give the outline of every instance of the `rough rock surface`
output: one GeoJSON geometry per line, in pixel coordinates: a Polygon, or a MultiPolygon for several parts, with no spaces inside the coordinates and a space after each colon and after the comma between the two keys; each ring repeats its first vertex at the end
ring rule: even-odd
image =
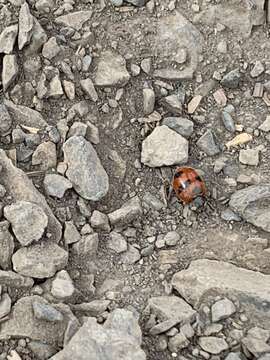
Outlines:
{"type": "Polygon", "coordinates": [[[141,162],[150,167],[157,167],[173,165],[178,164],[185,164],[188,160],[188,141],[179,134],[166,126],[162,125],[163,126],[156,127],[154,131],[143,141],[142,145],[141,162]]]}
{"type": "Polygon", "coordinates": [[[94,201],[98,201],[107,194],[109,187],[109,183],[108,176],[101,163],[93,146],[81,136],[73,136],[65,142],[63,148],[65,161],[68,165],[68,170],[66,171],[66,175],[73,185],[74,188],[79,195],[86,199],[94,201]]]}
{"type": "Polygon", "coordinates": [[[97,360],[102,360],[106,358],[113,360],[118,360],[121,358],[124,360],[146,360],[145,353],[140,349],[141,339],[141,332],[137,323],[133,316],[129,311],[118,309],[111,313],[103,326],[98,324],[95,318],[88,318],[87,320],[70,341],[68,345],[61,351],[51,358],[51,360],[72,360],[74,359],[89,360],[89,354],[91,354],[91,358],[97,360]]]}

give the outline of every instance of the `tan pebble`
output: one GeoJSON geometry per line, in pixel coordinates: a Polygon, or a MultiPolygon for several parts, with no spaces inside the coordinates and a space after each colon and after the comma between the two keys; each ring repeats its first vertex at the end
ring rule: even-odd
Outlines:
{"type": "Polygon", "coordinates": [[[189,114],[193,114],[196,110],[200,103],[202,99],[202,96],[200,95],[196,95],[188,104],[188,112],[189,114]]]}
{"type": "Polygon", "coordinates": [[[241,133],[228,142],[226,143],[226,147],[228,148],[236,146],[247,143],[248,142],[252,141],[253,138],[251,134],[245,133],[241,133]]]}

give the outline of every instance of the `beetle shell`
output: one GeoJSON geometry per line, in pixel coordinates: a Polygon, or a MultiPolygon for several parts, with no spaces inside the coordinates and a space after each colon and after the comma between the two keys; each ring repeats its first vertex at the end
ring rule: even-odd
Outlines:
{"type": "Polygon", "coordinates": [[[175,192],[177,197],[185,204],[191,203],[195,198],[207,195],[206,194],[206,187],[204,182],[202,179],[194,169],[189,167],[181,167],[176,170],[173,180],[173,188],[175,192]]]}

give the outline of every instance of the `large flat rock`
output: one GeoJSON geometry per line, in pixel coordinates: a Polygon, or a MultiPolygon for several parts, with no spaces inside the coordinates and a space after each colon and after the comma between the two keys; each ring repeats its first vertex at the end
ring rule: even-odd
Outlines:
{"type": "Polygon", "coordinates": [[[221,261],[203,259],[192,261],[188,269],[179,272],[174,275],[172,279],[172,285],[185,300],[196,307],[204,297],[213,292],[218,292],[230,296],[230,295],[237,296],[242,303],[262,313],[270,319],[270,275],[268,275],[238,267],[232,264],[221,261]]]}
{"type": "Polygon", "coordinates": [[[13,165],[11,161],[3,150],[0,150],[0,165],[2,166],[1,177],[1,183],[6,189],[9,195],[11,195],[14,201],[27,201],[36,204],[42,208],[48,217],[47,233],[49,232],[51,235],[50,239],[57,242],[61,239],[62,233],[62,229],[61,225],[54,215],[51,209],[47,203],[45,198],[35,187],[32,182],[24,172],[13,165]]]}

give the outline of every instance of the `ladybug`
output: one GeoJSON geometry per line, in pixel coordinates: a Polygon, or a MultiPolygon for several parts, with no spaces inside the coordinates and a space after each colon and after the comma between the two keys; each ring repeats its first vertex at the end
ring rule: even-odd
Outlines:
{"type": "Polygon", "coordinates": [[[198,174],[194,168],[188,167],[179,167],[175,172],[172,185],[177,197],[185,204],[189,204],[198,197],[203,198],[206,194],[206,187],[204,182],[198,174]]]}

